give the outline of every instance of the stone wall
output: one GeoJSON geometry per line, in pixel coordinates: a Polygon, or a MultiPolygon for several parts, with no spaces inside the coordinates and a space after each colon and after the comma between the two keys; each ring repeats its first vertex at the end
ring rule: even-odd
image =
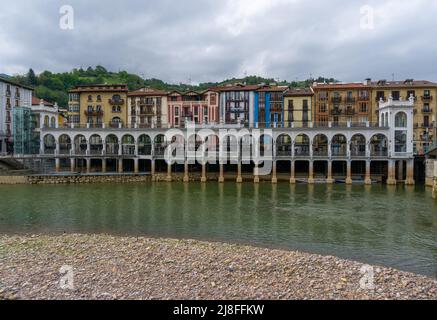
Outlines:
{"type": "Polygon", "coordinates": [[[27,176],[0,176],[0,184],[24,184],[28,183],[28,181],[27,176]]]}
{"type": "Polygon", "coordinates": [[[22,177],[26,180],[22,183],[33,184],[75,184],[108,183],[135,183],[151,181],[151,177],[142,175],[143,176],[128,175],[130,176],[108,175],[84,175],[80,176],[76,175],[56,176],[57,175],[49,176],[46,175],[42,176],[33,175],[33,176],[22,177]]]}

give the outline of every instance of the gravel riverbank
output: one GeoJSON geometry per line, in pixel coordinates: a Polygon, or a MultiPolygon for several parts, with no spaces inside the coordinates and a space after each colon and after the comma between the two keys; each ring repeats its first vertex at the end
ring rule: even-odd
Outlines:
{"type": "Polygon", "coordinates": [[[59,236],[0,236],[0,299],[437,299],[437,280],[384,267],[373,267],[373,290],[371,268],[363,268],[363,264],[328,256],[323,256],[291,251],[276,250],[228,244],[183,240],[117,237],[102,235],[63,235],[59,236]],[[65,273],[60,273],[62,266],[65,273]]]}

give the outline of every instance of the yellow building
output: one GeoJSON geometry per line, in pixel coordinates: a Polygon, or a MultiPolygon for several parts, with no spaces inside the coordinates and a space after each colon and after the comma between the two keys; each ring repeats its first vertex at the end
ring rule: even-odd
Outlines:
{"type": "Polygon", "coordinates": [[[314,93],[311,88],[288,88],[284,93],[284,127],[307,127],[309,123],[313,121],[312,111],[313,107],[313,101],[314,93]]]}
{"type": "Polygon", "coordinates": [[[391,81],[381,80],[376,82],[372,82],[372,100],[374,103],[374,113],[377,114],[378,110],[378,103],[381,99],[385,101],[391,96],[395,101],[402,100],[407,100],[412,94],[415,98],[414,117],[414,146],[416,154],[423,155],[436,140],[436,124],[437,104],[436,100],[437,88],[437,84],[429,81],[416,81],[412,79],[408,79],[404,81],[391,81]]]}
{"type": "Polygon", "coordinates": [[[140,128],[164,128],[168,127],[168,115],[167,92],[146,87],[128,93],[128,114],[129,124],[132,126],[136,126],[140,128]]]}
{"type": "Polygon", "coordinates": [[[127,85],[118,84],[112,85],[93,85],[79,86],[69,91],[69,99],[68,122],[70,124],[94,127],[102,127],[104,126],[115,127],[128,124],[128,118],[127,97],[128,89],[127,85]]]}

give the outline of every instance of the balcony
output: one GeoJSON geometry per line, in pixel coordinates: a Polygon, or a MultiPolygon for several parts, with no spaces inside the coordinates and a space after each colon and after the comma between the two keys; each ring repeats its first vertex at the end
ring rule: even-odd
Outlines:
{"type": "Polygon", "coordinates": [[[140,109],[139,115],[140,113],[140,115],[153,116],[154,114],[153,108],[147,108],[143,109],[140,109]]]}
{"type": "Polygon", "coordinates": [[[86,116],[103,116],[104,113],[103,110],[85,110],[85,112],[84,112],[86,116]]]}
{"type": "Polygon", "coordinates": [[[432,113],[432,109],[429,107],[424,107],[421,109],[422,113],[432,113]]]}
{"type": "Polygon", "coordinates": [[[422,123],[421,126],[421,128],[433,128],[433,124],[431,123],[422,123]]]}
{"type": "Polygon", "coordinates": [[[331,99],[332,103],[336,103],[337,104],[342,102],[342,97],[334,97],[332,98],[331,99]]]}
{"type": "Polygon", "coordinates": [[[11,104],[9,103],[10,104],[6,104],[6,110],[11,110],[11,104]]]}
{"type": "Polygon", "coordinates": [[[345,112],[346,115],[351,116],[355,115],[355,110],[352,108],[347,108],[345,112]]]}
{"type": "Polygon", "coordinates": [[[108,102],[110,105],[123,105],[125,102],[125,100],[123,99],[109,99],[108,102]]]}
{"type": "Polygon", "coordinates": [[[355,103],[356,102],[356,98],[354,97],[347,97],[346,99],[346,103],[355,103]]]}
{"type": "Polygon", "coordinates": [[[6,97],[10,97],[11,95],[11,91],[10,90],[6,90],[6,97]]]}
{"type": "Polygon", "coordinates": [[[361,101],[365,102],[370,100],[369,96],[359,96],[358,100],[361,101]]]}
{"type": "Polygon", "coordinates": [[[334,116],[338,116],[342,114],[342,110],[338,108],[333,108],[335,109],[331,110],[330,114],[334,116]]]}
{"type": "Polygon", "coordinates": [[[429,95],[425,95],[427,96],[422,96],[422,101],[425,102],[431,102],[433,100],[433,96],[429,95]]]}

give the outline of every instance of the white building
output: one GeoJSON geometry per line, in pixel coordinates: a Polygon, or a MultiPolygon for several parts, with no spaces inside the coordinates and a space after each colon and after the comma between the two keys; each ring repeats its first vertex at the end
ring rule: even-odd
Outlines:
{"type": "Polygon", "coordinates": [[[32,95],[33,89],[29,87],[17,84],[7,79],[0,77],[0,154],[4,154],[12,151],[13,137],[12,138],[13,126],[13,107],[31,107],[32,103],[32,95]]]}

